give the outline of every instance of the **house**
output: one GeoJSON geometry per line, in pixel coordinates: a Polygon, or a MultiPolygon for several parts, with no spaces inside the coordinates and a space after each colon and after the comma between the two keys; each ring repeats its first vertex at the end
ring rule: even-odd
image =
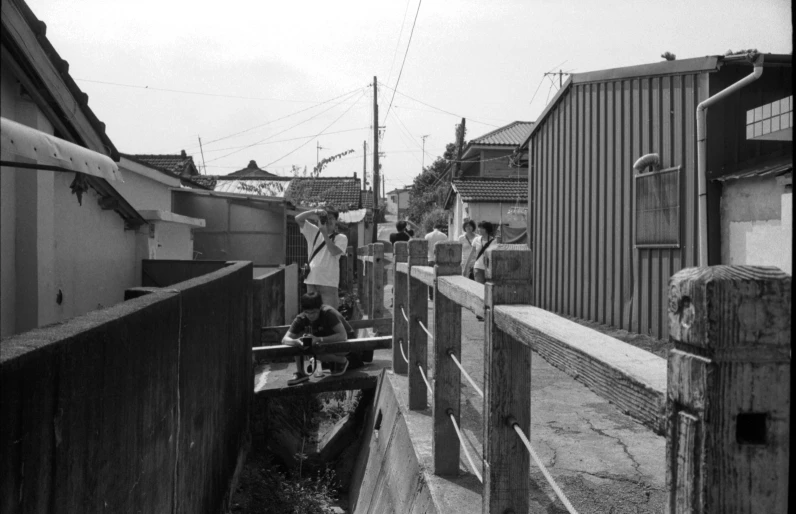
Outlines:
{"type": "Polygon", "coordinates": [[[89,107],[87,95],[81,91],[69,73],[69,67],[46,37],[46,27],[22,0],[2,1],[2,40],[0,44],[3,72],[0,76],[0,151],[0,244],[2,251],[0,282],[0,337],[22,332],[123,301],[125,289],[140,284],[141,240],[149,237],[146,220],[117,189],[122,173],[118,170],[119,153],[105,132],[105,127],[89,107]]]}
{"type": "Polygon", "coordinates": [[[573,74],[543,111],[520,150],[528,152],[530,165],[528,229],[533,256],[534,296],[536,304],[546,310],[665,339],[668,335],[667,303],[669,277],[680,269],[693,266],[738,263],[784,266],[790,262],[792,145],[790,133],[792,82],[791,55],[712,56],[573,74]],[[697,105],[754,72],[756,64],[759,77],[708,108],[703,147],[697,140],[697,105]],[[704,172],[706,229],[700,230],[699,201],[699,155],[704,155],[704,172]],[[700,261],[700,242],[706,251],[700,261]]]}
{"type": "Polygon", "coordinates": [[[398,216],[400,219],[409,207],[409,203],[411,188],[398,188],[386,193],[386,207],[387,213],[398,216]]]}
{"type": "Polygon", "coordinates": [[[452,168],[453,175],[444,206],[453,213],[448,232],[454,240],[463,233],[462,225],[465,220],[490,221],[500,228],[504,242],[525,243],[525,218],[527,210],[528,171],[526,153],[515,154],[516,149],[527,137],[533,127],[533,122],[516,121],[470,141],[462,152],[461,166],[452,168]]]}

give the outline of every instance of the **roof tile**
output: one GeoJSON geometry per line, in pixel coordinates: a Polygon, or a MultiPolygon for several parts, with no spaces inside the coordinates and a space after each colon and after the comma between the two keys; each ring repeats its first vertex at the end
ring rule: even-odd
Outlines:
{"type": "Polygon", "coordinates": [[[293,178],[285,193],[285,198],[292,201],[299,193],[311,202],[323,203],[339,210],[344,211],[361,208],[360,179],[349,177],[318,177],[316,178],[293,178]],[[307,190],[302,191],[305,186],[307,190]]]}
{"type": "Polygon", "coordinates": [[[454,180],[453,185],[464,202],[506,202],[527,201],[528,193],[528,179],[490,179],[482,178],[479,179],[454,180]]]}
{"type": "Polygon", "coordinates": [[[508,125],[497,129],[484,135],[469,141],[469,145],[506,145],[515,146],[520,144],[525,141],[534,126],[534,122],[516,121],[508,125]]]}

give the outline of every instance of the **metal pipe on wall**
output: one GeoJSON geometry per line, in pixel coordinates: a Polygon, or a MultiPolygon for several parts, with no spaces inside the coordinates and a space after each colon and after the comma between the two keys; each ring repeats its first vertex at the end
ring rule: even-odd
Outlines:
{"type": "Polygon", "coordinates": [[[707,128],[706,124],[707,108],[759,78],[763,72],[763,54],[749,54],[746,58],[753,62],[754,69],[751,74],[705,100],[698,105],[696,110],[697,144],[698,199],[698,266],[704,267],[708,265],[707,252],[707,205],[706,188],[707,146],[706,142],[707,136],[707,128]]]}

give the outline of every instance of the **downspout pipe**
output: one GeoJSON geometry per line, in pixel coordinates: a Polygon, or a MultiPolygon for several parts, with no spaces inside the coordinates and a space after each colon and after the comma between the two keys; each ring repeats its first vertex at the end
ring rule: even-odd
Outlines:
{"type": "Polygon", "coordinates": [[[763,73],[763,54],[751,54],[747,57],[753,61],[754,68],[752,73],[721,91],[698,104],[696,111],[697,139],[698,202],[698,266],[703,267],[708,266],[707,224],[707,187],[706,183],[707,161],[707,108],[713,105],[761,77],[763,73]]]}

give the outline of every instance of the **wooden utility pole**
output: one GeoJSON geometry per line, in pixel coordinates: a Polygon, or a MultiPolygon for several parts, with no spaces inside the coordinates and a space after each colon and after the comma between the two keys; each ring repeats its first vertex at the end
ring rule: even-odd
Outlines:
{"type": "MultiPolygon", "coordinates": [[[[461,162],[463,151],[463,146],[465,131],[466,123],[466,119],[462,118],[461,124],[458,131],[457,136],[457,145],[458,147],[456,161],[456,176],[459,177],[461,170],[461,162]]],[[[453,177],[451,175],[450,180],[452,181],[453,177]]]]}
{"type": "Polygon", "coordinates": [[[206,170],[205,159],[204,157],[202,145],[201,138],[200,136],[197,136],[198,138],[200,149],[201,154],[202,158],[203,169],[203,174],[207,175],[206,170]]]}
{"type": "Polygon", "coordinates": [[[374,127],[373,125],[374,135],[373,162],[373,209],[374,213],[373,228],[373,234],[372,241],[377,241],[377,224],[375,216],[378,209],[379,191],[379,178],[380,173],[379,166],[379,121],[377,97],[377,76],[373,77],[373,113],[374,127]]]}
{"type": "Polygon", "coordinates": [[[367,142],[363,140],[363,190],[367,192],[367,183],[368,185],[366,167],[367,169],[367,142]]]}

